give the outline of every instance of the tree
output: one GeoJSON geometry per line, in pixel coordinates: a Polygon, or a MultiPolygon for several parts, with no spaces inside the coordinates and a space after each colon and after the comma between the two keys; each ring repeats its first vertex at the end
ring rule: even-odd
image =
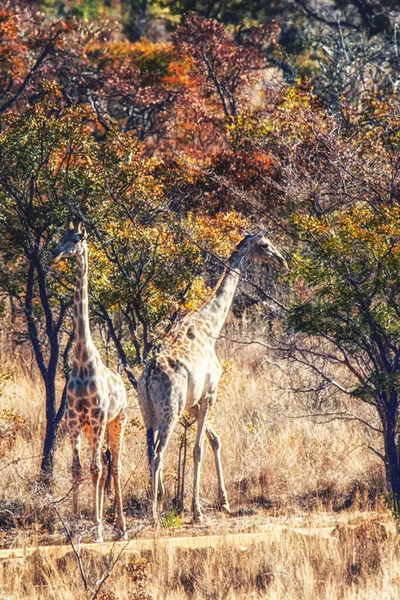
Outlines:
{"type": "Polygon", "coordinates": [[[273,39],[273,27],[257,31],[241,45],[237,45],[229,36],[223,25],[214,20],[201,17],[194,13],[190,13],[183,21],[174,34],[173,39],[179,52],[193,60],[193,73],[198,80],[197,84],[201,89],[203,95],[208,96],[223,113],[225,118],[237,116],[241,102],[246,105],[245,95],[251,90],[251,84],[255,82],[259,76],[259,71],[267,65],[261,50],[264,43],[273,39]]]}
{"type": "Polygon", "coordinates": [[[298,234],[309,238],[293,273],[310,292],[311,298],[297,297],[288,317],[294,331],[307,334],[307,339],[302,336],[297,337],[285,348],[288,357],[312,369],[326,382],[348,396],[359,400],[376,408],[381,424],[378,428],[370,421],[369,426],[380,430],[384,443],[384,452],[381,456],[385,464],[388,489],[397,509],[400,496],[400,469],[397,439],[399,432],[398,414],[399,404],[400,337],[399,316],[400,287],[398,271],[400,265],[399,206],[374,206],[360,205],[326,216],[313,217],[297,215],[296,222],[298,234]]]}
{"type": "Polygon", "coordinates": [[[87,116],[82,110],[70,110],[62,121],[51,115],[55,105],[51,102],[29,109],[20,115],[9,115],[2,120],[3,130],[0,139],[0,229],[1,235],[0,250],[4,263],[0,278],[0,289],[13,299],[26,324],[26,333],[19,332],[23,340],[26,336],[32,346],[37,364],[44,383],[46,394],[46,429],[41,470],[46,477],[52,471],[56,434],[64,409],[63,402],[57,409],[56,388],[55,382],[58,365],[64,343],[66,351],[65,358],[66,362],[70,340],[62,339],[62,333],[71,299],[65,293],[61,294],[49,276],[47,249],[52,239],[56,224],[63,212],[63,196],[73,189],[68,180],[71,157],[82,131],[82,126],[87,116]]]}
{"type": "Polygon", "coordinates": [[[316,375],[325,387],[338,391],[344,403],[358,401],[374,408],[380,425],[346,410],[340,411],[340,415],[356,418],[382,436],[383,451],[374,449],[384,462],[388,489],[394,507],[398,510],[400,497],[399,424],[400,382],[400,283],[398,275],[400,264],[400,203],[399,103],[393,98],[382,102],[373,96],[359,111],[347,108],[345,125],[324,108],[324,104],[307,89],[297,88],[285,91],[276,110],[265,119],[263,126],[258,128],[258,140],[280,163],[281,184],[286,197],[288,212],[286,226],[295,246],[292,260],[290,280],[295,292],[286,305],[291,333],[280,340],[280,349],[288,359],[304,366],[316,375]]]}
{"type": "Polygon", "coordinates": [[[92,178],[91,205],[84,209],[85,218],[97,238],[91,243],[97,269],[93,273],[93,306],[99,318],[105,320],[124,366],[141,363],[169,331],[180,313],[194,309],[208,290],[202,279],[205,251],[210,250],[225,257],[247,221],[235,211],[210,215],[190,211],[179,213],[171,210],[162,183],[156,178],[155,165],[149,160],[143,158],[140,147],[135,140],[117,133],[107,138],[107,144],[99,144],[87,172],[92,178]],[[112,314],[119,314],[118,327],[113,323],[112,314]],[[128,164],[125,159],[128,154],[130,159],[128,164]]]}
{"type": "Polygon", "coordinates": [[[47,20],[43,14],[18,5],[14,8],[0,10],[1,57],[0,72],[0,115],[9,111],[23,109],[26,102],[34,103],[41,93],[38,88],[43,79],[57,83],[66,106],[81,104],[88,105],[96,112],[98,124],[97,136],[103,135],[113,127],[118,126],[125,131],[134,131],[141,141],[152,137],[158,139],[164,132],[164,123],[170,116],[177,93],[163,85],[162,78],[155,75],[158,71],[166,70],[168,63],[172,61],[171,49],[168,44],[153,45],[149,43],[133,44],[127,41],[114,42],[115,32],[99,22],[89,26],[75,19],[53,21],[47,20]]]}
{"type": "Polygon", "coordinates": [[[70,32],[72,28],[62,21],[51,23],[43,23],[43,17],[39,14],[34,14],[28,9],[22,6],[18,6],[14,9],[6,8],[0,10],[1,63],[0,74],[0,115],[23,104],[24,100],[32,94],[36,83],[50,67],[56,56],[63,53],[63,41],[66,32],[70,32]]]}
{"type": "Polygon", "coordinates": [[[180,218],[171,213],[162,186],[154,177],[154,162],[144,156],[141,146],[134,135],[111,129],[103,141],[92,134],[97,125],[97,114],[86,105],[66,107],[61,88],[43,80],[40,100],[19,114],[9,114],[2,119],[3,130],[0,139],[0,252],[6,264],[0,275],[0,288],[6,296],[13,298],[26,325],[26,333],[18,332],[31,343],[46,390],[46,431],[41,472],[51,477],[57,430],[64,410],[64,401],[58,406],[56,395],[56,375],[63,348],[65,361],[71,344],[72,329],[69,310],[74,282],[74,272],[67,264],[49,269],[49,253],[56,229],[71,213],[83,216],[91,234],[91,278],[92,310],[108,327],[120,359],[135,382],[129,367],[142,362],[161,335],[166,333],[181,309],[189,309],[200,301],[207,289],[202,280],[204,245],[226,253],[243,222],[236,214],[210,217],[188,214],[180,218]]]}
{"type": "MultiPolygon", "coordinates": [[[[48,262],[56,226],[62,224],[71,212],[84,218],[91,234],[93,315],[107,328],[132,384],[136,381],[131,366],[142,362],[172,326],[180,312],[194,308],[208,289],[203,280],[205,248],[225,255],[245,222],[235,211],[220,212],[217,206],[206,206],[195,214],[193,206],[187,205],[174,210],[172,198],[180,196],[193,178],[192,172],[180,169],[178,186],[173,183],[169,170],[170,156],[164,161],[162,138],[174,142],[173,127],[178,131],[198,99],[199,91],[186,84],[192,58],[177,53],[171,44],[133,43],[114,39],[112,33],[101,25],[89,26],[75,20],[49,21],[41,14],[18,6],[0,11],[2,61],[0,65],[0,106],[1,124],[0,149],[0,232],[2,236],[0,252],[7,266],[0,276],[0,287],[4,296],[12,299],[27,330],[17,332],[21,342],[29,340],[46,389],[46,432],[41,469],[46,478],[51,476],[57,429],[63,414],[66,396],[59,405],[56,398],[56,376],[61,357],[66,371],[72,338],[70,307],[74,276],[68,265],[50,269],[48,262]],[[177,120],[176,99],[187,98],[180,106],[182,121],[177,120]],[[152,155],[156,148],[159,152],[155,159],[146,158],[145,154],[152,155]]],[[[246,65],[242,64],[238,83],[234,86],[237,97],[244,93],[246,65]]],[[[204,114],[211,123],[215,117],[205,101],[204,114]]],[[[232,57],[241,52],[228,43],[232,57]]]]}

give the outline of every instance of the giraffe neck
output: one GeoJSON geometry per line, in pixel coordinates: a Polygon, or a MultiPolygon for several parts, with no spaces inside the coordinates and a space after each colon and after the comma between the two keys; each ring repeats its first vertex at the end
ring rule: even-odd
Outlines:
{"type": "Polygon", "coordinates": [[[240,264],[242,257],[240,251],[235,251],[231,256],[228,264],[214,292],[211,297],[198,312],[197,318],[204,322],[204,328],[215,341],[219,334],[225,322],[233,301],[234,296],[240,277],[240,264]]]}
{"type": "Polygon", "coordinates": [[[80,362],[87,360],[88,350],[94,349],[94,344],[91,336],[89,319],[88,296],[88,252],[87,245],[84,243],[84,254],[77,256],[77,271],[74,302],[74,334],[75,338],[74,353],[74,358],[80,362]]]}

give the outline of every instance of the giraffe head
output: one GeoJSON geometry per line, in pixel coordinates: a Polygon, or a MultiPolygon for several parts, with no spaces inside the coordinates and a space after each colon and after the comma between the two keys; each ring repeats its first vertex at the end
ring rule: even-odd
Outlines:
{"type": "Polygon", "coordinates": [[[280,268],[288,269],[288,266],[286,260],[278,250],[274,246],[268,238],[263,233],[259,233],[255,235],[247,235],[241,242],[238,247],[238,250],[243,252],[244,257],[269,264],[272,264],[280,268]]]}
{"type": "Polygon", "coordinates": [[[59,242],[52,252],[52,257],[54,261],[58,261],[64,258],[68,258],[82,255],[84,253],[87,235],[87,233],[83,225],[82,220],[69,218],[66,225],[65,229],[61,229],[62,236],[59,242]]]}

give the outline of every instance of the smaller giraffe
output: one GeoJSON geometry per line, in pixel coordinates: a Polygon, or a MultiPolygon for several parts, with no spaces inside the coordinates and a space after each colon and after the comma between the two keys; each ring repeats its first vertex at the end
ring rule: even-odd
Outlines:
{"type": "Polygon", "coordinates": [[[52,254],[54,260],[77,257],[77,271],[74,301],[74,345],[72,369],[67,386],[67,399],[66,418],[73,451],[72,471],[73,479],[73,512],[75,517],[78,512],[79,489],[82,476],[82,468],[80,458],[80,444],[81,432],[86,433],[92,448],[92,459],[90,468],[93,485],[93,516],[95,536],[98,542],[102,542],[102,518],[106,470],[102,456],[102,449],[105,436],[107,431],[112,457],[111,467],[113,475],[118,516],[117,521],[117,529],[121,535],[125,535],[126,526],[123,513],[120,480],[120,459],[127,408],[126,390],[121,376],[104,365],[92,339],[90,330],[88,300],[88,258],[87,235],[81,220],[69,220],[60,240],[52,254]]]}
{"type": "Polygon", "coordinates": [[[229,312],[239,280],[248,260],[253,260],[275,265],[280,268],[288,268],[285,259],[263,234],[245,236],[232,254],[225,270],[212,295],[197,312],[185,318],[175,329],[174,333],[160,354],[147,363],[138,384],[138,394],[140,406],[147,430],[148,450],[152,482],[152,519],[157,520],[157,506],[158,494],[164,495],[162,476],[163,456],[175,425],[185,409],[197,419],[197,432],[194,450],[194,480],[192,508],[194,520],[203,520],[199,499],[200,468],[202,457],[204,436],[206,435],[212,447],[217,473],[220,505],[223,510],[230,512],[226,489],[224,483],[220,454],[220,438],[207,421],[210,410],[215,402],[219,380],[223,372],[215,351],[215,344],[229,312]]]}

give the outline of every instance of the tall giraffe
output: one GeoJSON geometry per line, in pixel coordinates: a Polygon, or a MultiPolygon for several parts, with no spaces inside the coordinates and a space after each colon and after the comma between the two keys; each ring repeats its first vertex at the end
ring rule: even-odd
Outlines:
{"type": "Polygon", "coordinates": [[[125,533],[125,521],[123,513],[120,480],[120,459],[126,414],[126,391],[122,378],[104,365],[91,337],[88,304],[88,258],[87,235],[81,220],[69,219],[65,230],[52,255],[55,261],[73,257],[77,257],[77,270],[74,300],[74,345],[72,369],[67,386],[67,402],[66,417],[73,450],[72,472],[73,480],[73,514],[77,515],[80,482],[82,478],[82,468],[80,458],[80,445],[81,431],[86,434],[92,446],[92,458],[90,469],[93,485],[93,517],[96,541],[102,542],[102,516],[106,470],[102,462],[102,448],[106,430],[108,435],[112,458],[112,473],[114,481],[118,517],[117,528],[121,535],[125,533]]]}
{"type": "Polygon", "coordinates": [[[194,521],[202,521],[202,515],[199,499],[199,482],[204,436],[206,434],[213,450],[218,480],[219,500],[222,509],[229,512],[229,504],[223,477],[220,455],[221,444],[219,436],[207,422],[208,415],[216,399],[217,389],[222,370],[215,351],[215,344],[229,312],[242,270],[248,260],[260,261],[287,268],[286,260],[263,234],[245,236],[232,254],[225,270],[210,299],[196,312],[181,323],[172,339],[158,356],[148,362],[138,383],[138,393],[140,406],[147,430],[149,460],[151,467],[152,491],[152,510],[153,520],[157,519],[157,501],[159,492],[163,495],[162,469],[163,455],[173,430],[180,416],[186,409],[197,421],[197,432],[194,450],[194,480],[192,509],[194,521]]]}

